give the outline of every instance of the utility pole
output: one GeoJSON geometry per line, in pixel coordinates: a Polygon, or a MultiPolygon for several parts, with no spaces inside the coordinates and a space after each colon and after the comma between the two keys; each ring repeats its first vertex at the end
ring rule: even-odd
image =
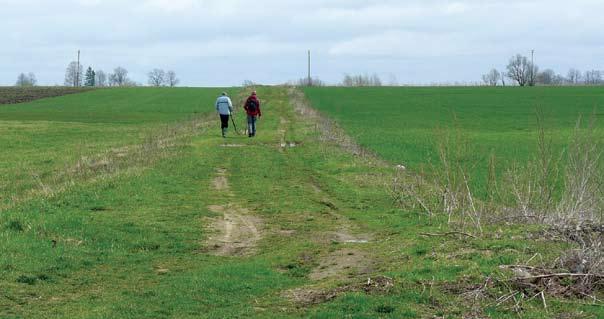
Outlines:
{"type": "Polygon", "coordinates": [[[80,79],[79,80],[80,72],[80,50],[78,50],[77,65],[76,70],[76,78],[75,76],[76,82],[74,84],[75,87],[79,87],[80,79]]]}
{"type": "Polygon", "coordinates": [[[308,80],[307,84],[308,86],[312,86],[311,69],[311,52],[312,51],[308,50],[308,80]]]}
{"type": "Polygon", "coordinates": [[[533,86],[535,85],[534,70],[534,50],[535,49],[531,50],[531,81],[530,85],[533,86]]]}

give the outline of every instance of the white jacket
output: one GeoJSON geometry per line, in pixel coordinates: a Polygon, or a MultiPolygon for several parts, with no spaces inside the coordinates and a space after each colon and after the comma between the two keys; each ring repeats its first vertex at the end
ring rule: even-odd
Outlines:
{"type": "Polygon", "coordinates": [[[227,96],[220,96],[216,101],[216,110],[217,110],[219,114],[226,115],[230,115],[232,111],[233,107],[231,99],[227,96]]]}

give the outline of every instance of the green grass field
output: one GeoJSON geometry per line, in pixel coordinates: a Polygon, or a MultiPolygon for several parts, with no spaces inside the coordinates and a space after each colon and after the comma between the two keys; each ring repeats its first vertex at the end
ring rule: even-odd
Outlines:
{"type": "MultiPolygon", "coordinates": [[[[540,260],[553,261],[567,244],[534,240],[524,236],[529,228],[488,227],[483,238],[427,237],[419,233],[447,231],[413,212],[401,211],[393,202],[388,187],[396,170],[392,166],[352,155],[346,150],[321,138],[316,118],[299,115],[293,107],[286,87],[260,87],[257,91],[264,104],[257,138],[251,139],[231,133],[227,139],[221,138],[212,106],[219,89],[144,89],[102,90],[8,106],[0,105],[0,148],[11,150],[2,154],[0,195],[5,206],[0,207],[0,318],[439,318],[483,317],[488,318],[517,318],[509,303],[496,306],[490,298],[476,303],[460,294],[500,272],[499,266],[524,262],[539,252],[540,260]],[[43,191],[66,181],[55,178],[83,157],[126,148],[107,158],[108,164],[119,162],[113,170],[97,170],[90,166],[85,175],[71,175],[67,186],[50,193],[43,191]],[[128,152],[138,147],[147,153],[128,152]],[[29,172],[35,172],[43,178],[33,178],[29,172]],[[119,160],[132,155],[135,160],[119,160]]],[[[388,136],[400,136],[396,129],[416,127],[415,137],[420,136],[421,126],[429,133],[431,124],[414,124],[410,117],[399,127],[396,119],[369,117],[370,110],[357,101],[356,111],[368,114],[361,118],[329,106],[327,95],[367,97],[370,90],[323,89],[307,91],[318,107],[335,118],[364,145],[371,146],[373,136],[378,154],[383,142],[384,158],[398,163],[400,148],[379,137],[372,124],[380,123],[388,136]]],[[[581,300],[548,298],[547,313],[537,298],[523,304],[522,318],[549,318],[560,315],[570,318],[598,318],[604,316],[603,308],[581,300]]],[[[417,163],[430,151],[429,138],[411,143],[419,155],[402,148],[417,163]]],[[[238,113],[236,123],[243,124],[243,114],[238,113]]],[[[504,132],[515,124],[501,124],[504,132]]]]}
{"type": "Polygon", "coordinates": [[[70,168],[79,158],[141,142],[156,131],[180,121],[213,111],[212,98],[221,92],[220,89],[193,89],[181,88],[172,90],[158,89],[113,89],[92,91],[78,94],[39,100],[27,103],[11,105],[0,105],[0,143],[3,151],[0,156],[0,208],[12,201],[13,197],[21,197],[29,190],[39,188],[40,184],[53,183],[49,179],[70,168]]]}
{"type": "Polygon", "coordinates": [[[595,112],[600,135],[604,135],[601,130],[604,126],[604,90],[600,87],[580,87],[490,88],[485,87],[423,88],[384,88],[308,88],[305,93],[316,108],[333,118],[363,146],[375,152],[392,163],[402,164],[417,171],[431,164],[439,165],[437,144],[439,131],[443,129],[461,133],[469,147],[465,154],[467,162],[479,163],[477,170],[480,179],[484,179],[490,156],[494,154],[500,173],[514,163],[525,163],[537,154],[538,125],[536,109],[541,109],[544,119],[543,127],[557,154],[568,145],[577,121],[581,115],[586,123],[595,112]]]}

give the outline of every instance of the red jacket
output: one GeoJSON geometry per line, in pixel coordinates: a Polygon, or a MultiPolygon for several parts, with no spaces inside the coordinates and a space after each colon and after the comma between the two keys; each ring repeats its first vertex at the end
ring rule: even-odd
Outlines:
{"type": "Polygon", "coordinates": [[[260,102],[256,95],[253,95],[249,96],[244,105],[244,109],[245,109],[247,114],[251,116],[262,116],[261,110],[260,107],[260,102]],[[248,109],[248,101],[250,101],[251,100],[255,100],[257,104],[257,107],[255,111],[253,113],[252,111],[248,109]]]}

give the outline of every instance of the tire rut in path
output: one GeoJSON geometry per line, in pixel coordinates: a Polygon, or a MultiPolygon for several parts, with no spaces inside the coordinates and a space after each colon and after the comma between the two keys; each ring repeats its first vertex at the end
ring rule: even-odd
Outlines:
{"type": "Polygon", "coordinates": [[[330,279],[345,279],[348,277],[352,277],[370,274],[375,266],[372,255],[359,246],[369,243],[372,237],[370,234],[359,234],[358,227],[348,218],[342,215],[337,212],[338,208],[318,185],[313,184],[313,188],[317,194],[324,195],[321,201],[328,209],[328,213],[335,224],[335,230],[324,233],[322,237],[327,238],[326,244],[330,244],[333,242],[344,244],[341,248],[331,252],[323,256],[319,259],[319,265],[313,269],[309,275],[309,278],[314,281],[320,281],[330,279]]]}
{"type": "MultiPolygon", "coordinates": [[[[315,266],[308,275],[311,282],[306,285],[296,288],[283,291],[281,295],[299,306],[306,306],[326,302],[349,291],[360,291],[371,292],[375,291],[386,292],[393,286],[393,279],[379,275],[380,262],[372,252],[370,246],[375,237],[373,233],[364,233],[361,226],[352,220],[339,212],[339,208],[331,200],[331,196],[318,183],[311,181],[310,186],[320,200],[318,202],[327,207],[327,212],[333,229],[314,234],[319,244],[329,247],[328,251],[320,256],[315,261],[315,266]],[[338,246],[332,246],[335,242],[338,246]]],[[[298,113],[318,127],[329,129],[333,129],[331,121],[325,120],[307,104],[302,102],[300,93],[294,99],[290,91],[290,102],[298,113]],[[304,108],[300,113],[302,103],[304,108]],[[312,116],[307,116],[310,111],[312,116]]],[[[339,131],[332,135],[337,136],[337,141],[344,140],[348,143],[339,143],[343,149],[356,155],[358,149],[346,146],[353,140],[339,131]]],[[[281,129],[281,151],[286,148],[285,134],[286,130],[281,129]]],[[[326,142],[332,140],[322,137],[316,142],[323,143],[328,147],[333,146],[326,142]]],[[[287,120],[281,120],[281,128],[286,126],[287,120]]]]}
{"type": "Polygon", "coordinates": [[[209,210],[222,216],[215,218],[211,218],[208,228],[212,234],[207,239],[205,245],[207,251],[212,254],[218,256],[244,256],[254,254],[257,243],[262,237],[262,229],[263,221],[258,217],[254,216],[246,209],[231,201],[234,196],[229,185],[227,175],[227,170],[223,168],[219,168],[216,172],[216,176],[212,181],[212,187],[221,193],[223,200],[227,202],[220,205],[212,205],[208,206],[209,210]]]}

